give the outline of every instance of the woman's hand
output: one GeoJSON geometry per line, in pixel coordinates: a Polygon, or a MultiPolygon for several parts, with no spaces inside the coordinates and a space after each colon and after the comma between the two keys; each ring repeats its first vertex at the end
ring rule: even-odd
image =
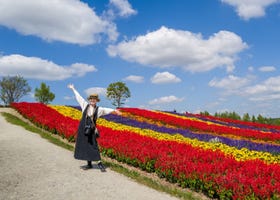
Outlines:
{"type": "Polygon", "coordinates": [[[114,112],[118,115],[121,115],[122,114],[117,108],[114,112]]]}
{"type": "Polygon", "coordinates": [[[68,84],[68,88],[70,89],[74,89],[74,85],[72,84],[68,84]]]}

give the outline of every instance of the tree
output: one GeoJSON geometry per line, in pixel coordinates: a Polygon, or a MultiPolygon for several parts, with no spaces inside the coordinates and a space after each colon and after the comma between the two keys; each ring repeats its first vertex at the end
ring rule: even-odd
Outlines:
{"type": "Polygon", "coordinates": [[[241,118],[238,113],[237,114],[234,110],[233,112],[229,113],[229,118],[232,119],[237,120],[241,120],[241,118]]]}
{"type": "Polygon", "coordinates": [[[249,122],[250,121],[251,121],[250,117],[248,113],[245,113],[243,116],[242,120],[245,121],[249,122]]]}
{"type": "Polygon", "coordinates": [[[124,104],[124,101],[128,98],[129,98],[131,94],[130,93],[129,88],[124,84],[126,83],[120,82],[115,82],[110,84],[107,89],[107,98],[111,100],[113,105],[119,107],[124,104]]]}
{"type": "Polygon", "coordinates": [[[35,99],[40,102],[46,104],[47,104],[52,101],[53,101],[54,97],[55,99],[55,94],[51,92],[50,93],[50,88],[45,83],[41,83],[41,87],[39,88],[35,88],[35,99]]]}
{"type": "Polygon", "coordinates": [[[257,117],[257,122],[261,123],[265,123],[265,119],[260,113],[257,117]]]}
{"type": "Polygon", "coordinates": [[[14,102],[18,102],[22,97],[26,95],[31,91],[31,87],[28,85],[27,80],[20,76],[6,76],[5,78],[4,76],[0,82],[0,86],[1,92],[0,97],[2,101],[3,101],[5,105],[9,105],[14,102]]]}
{"type": "Polygon", "coordinates": [[[200,112],[200,115],[209,116],[210,116],[210,113],[207,111],[203,111],[205,112],[200,112]]]}

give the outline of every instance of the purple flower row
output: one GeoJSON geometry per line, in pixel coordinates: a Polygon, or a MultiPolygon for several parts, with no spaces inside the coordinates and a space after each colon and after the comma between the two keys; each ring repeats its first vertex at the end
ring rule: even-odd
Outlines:
{"type": "Polygon", "coordinates": [[[244,148],[248,148],[246,149],[253,150],[267,152],[274,154],[279,154],[280,152],[280,146],[278,145],[269,144],[257,143],[247,140],[241,140],[233,139],[221,136],[215,136],[210,134],[204,133],[195,133],[187,129],[182,129],[170,128],[147,123],[146,122],[142,122],[129,118],[110,114],[102,117],[106,120],[126,125],[136,127],[143,129],[148,129],[159,132],[163,133],[167,133],[172,135],[176,134],[180,134],[185,137],[193,139],[197,139],[201,141],[209,142],[214,141],[212,142],[217,141],[227,145],[235,147],[239,149],[244,148]]]}
{"type": "Polygon", "coordinates": [[[66,106],[76,109],[80,111],[82,110],[80,106],[66,105],[66,106]]]}

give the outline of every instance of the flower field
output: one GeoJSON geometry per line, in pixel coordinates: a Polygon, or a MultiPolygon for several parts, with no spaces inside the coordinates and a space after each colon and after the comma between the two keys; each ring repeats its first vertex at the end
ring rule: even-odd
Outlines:
{"type": "MultiPolygon", "coordinates": [[[[201,191],[210,197],[221,199],[280,199],[280,127],[248,122],[228,120],[212,117],[207,117],[188,113],[182,114],[133,108],[121,108],[122,116],[112,114],[104,116],[97,121],[101,136],[98,140],[100,149],[104,155],[137,167],[148,172],[154,172],[160,177],[173,183],[177,183],[182,187],[186,187],[196,191],[201,191]]],[[[22,102],[11,104],[15,109],[38,126],[66,138],[71,142],[75,141],[76,133],[81,116],[81,111],[74,107],[22,102]]]]}

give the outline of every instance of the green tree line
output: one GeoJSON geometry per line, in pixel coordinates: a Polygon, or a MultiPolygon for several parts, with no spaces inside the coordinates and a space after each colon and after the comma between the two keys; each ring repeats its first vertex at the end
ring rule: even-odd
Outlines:
{"type": "MultiPolygon", "coordinates": [[[[26,95],[31,91],[31,87],[28,84],[27,80],[20,76],[5,76],[0,81],[0,98],[6,106],[13,102],[18,102],[22,97],[26,95]]],[[[125,104],[126,99],[131,96],[129,88],[122,82],[118,82],[112,83],[107,87],[107,98],[112,101],[112,105],[119,107],[125,104]]],[[[269,118],[265,117],[260,114],[256,116],[252,115],[251,117],[247,112],[241,116],[238,113],[225,111],[226,112],[215,113],[214,116],[217,117],[238,120],[268,124],[276,125],[280,125],[280,118],[269,118]]],[[[50,91],[50,87],[45,84],[46,83],[41,83],[40,87],[35,89],[35,100],[42,103],[47,104],[53,101],[56,95],[50,91]]],[[[208,111],[200,112],[201,115],[206,115],[206,116],[210,115],[208,111]]]]}
{"type": "MultiPolygon", "coordinates": [[[[226,111],[224,112],[219,112],[221,113],[216,112],[213,116],[223,118],[237,120],[252,122],[254,122],[266,124],[276,125],[280,125],[280,118],[269,118],[265,117],[260,114],[256,115],[258,116],[253,115],[251,116],[247,113],[245,113],[241,116],[237,113],[233,111],[234,112],[230,112],[226,111]]],[[[200,112],[201,115],[210,116],[210,113],[206,111],[202,112],[200,112]]]]}

